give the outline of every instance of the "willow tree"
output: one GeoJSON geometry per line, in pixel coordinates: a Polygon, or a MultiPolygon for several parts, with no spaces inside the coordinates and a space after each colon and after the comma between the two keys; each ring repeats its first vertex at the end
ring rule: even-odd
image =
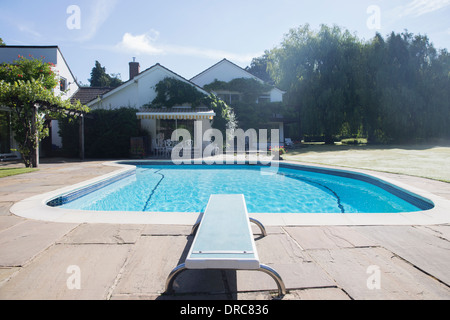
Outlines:
{"type": "Polygon", "coordinates": [[[324,134],[326,143],[333,144],[333,136],[340,133],[343,125],[356,107],[358,103],[356,99],[357,83],[354,75],[358,66],[357,60],[360,54],[361,46],[358,40],[347,30],[343,30],[336,26],[330,27],[323,25],[317,32],[312,30],[307,25],[297,29],[291,29],[279,48],[272,50],[268,68],[277,85],[288,92],[286,97],[288,104],[297,106],[301,115],[302,126],[306,132],[318,135],[324,134]]]}
{"type": "Polygon", "coordinates": [[[45,123],[46,118],[57,118],[71,116],[76,116],[90,111],[86,106],[82,106],[80,102],[73,104],[70,101],[64,100],[59,96],[55,95],[54,90],[59,82],[58,77],[55,72],[53,64],[44,62],[43,59],[37,59],[30,57],[29,59],[19,56],[18,59],[11,64],[4,64],[0,65],[0,105],[8,108],[11,112],[12,129],[13,129],[18,146],[18,150],[21,154],[23,160],[26,167],[38,167],[39,162],[38,155],[39,142],[49,135],[49,130],[45,123]]]}

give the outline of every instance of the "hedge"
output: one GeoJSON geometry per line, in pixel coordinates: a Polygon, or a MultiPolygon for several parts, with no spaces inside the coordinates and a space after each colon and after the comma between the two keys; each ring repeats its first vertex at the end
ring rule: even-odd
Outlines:
{"type": "MultiPolygon", "coordinates": [[[[85,120],[85,158],[128,158],[130,155],[130,141],[132,137],[147,136],[147,132],[140,130],[139,121],[135,115],[138,110],[130,108],[122,108],[113,110],[93,110],[85,120]]],[[[60,120],[60,134],[62,138],[64,156],[69,157],[77,157],[79,154],[79,126],[78,121],[72,122],[65,120],[60,120]]]]}

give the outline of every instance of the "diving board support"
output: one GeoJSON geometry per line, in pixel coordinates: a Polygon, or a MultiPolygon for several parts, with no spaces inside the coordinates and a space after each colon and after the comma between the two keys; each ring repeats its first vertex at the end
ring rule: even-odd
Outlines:
{"type": "Polygon", "coordinates": [[[260,229],[263,236],[266,237],[267,235],[267,234],[266,230],[264,226],[261,222],[256,219],[253,218],[249,218],[250,222],[251,222],[257,225],[260,229]]]}
{"type": "MultiPolygon", "coordinates": [[[[266,265],[261,264],[259,269],[255,270],[260,271],[265,273],[272,277],[272,279],[276,282],[278,289],[278,297],[282,297],[286,295],[287,291],[284,283],[280,275],[273,269],[266,265]]],[[[174,292],[173,287],[174,282],[177,276],[188,269],[184,263],[178,266],[174,269],[172,271],[169,275],[166,282],[165,293],[170,294],[174,292]]]]}
{"type": "MultiPolygon", "coordinates": [[[[267,232],[264,226],[261,222],[256,219],[252,218],[249,218],[250,222],[251,222],[258,226],[261,231],[261,234],[265,237],[267,236],[267,232]]],[[[191,231],[191,235],[195,235],[200,224],[202,215],[202,213],[199,217],[199,219],[194,226],[193,226],[191,231]]]]}
{"type": "Polygon", "coordinates": [[[185,261],[172,270],[167,279],[165,289],[167,293],[172,293],[174,282],[178,275],[187,270],[249,270],[265,272],[277,283],[279,298],[286,294],[286,288],[280,275],[273,269],[266,265],[260,263],[250,223],[254,223],[260,228],[263,235],[267,235],[264,225],[257,220],[249,217],[244,195],[240,194],[232,195],[212,195],[204,212],[192,229],[192,235],[195,235],[192,245],[185,261]]]}

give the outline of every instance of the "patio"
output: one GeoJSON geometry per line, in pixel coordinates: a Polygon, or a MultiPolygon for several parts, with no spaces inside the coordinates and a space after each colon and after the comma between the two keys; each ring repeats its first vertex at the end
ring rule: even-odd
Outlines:
{"type": "MultiPolygon", "coordinates": [[[[179,299],[269,300],[277,289],[270,276],[252,272],[211,271],[207,272],[188,271],[177,279],[175,296],[161,295],[168,273],[185,257],[193,239],[189,234],[192,226],[175,224],[153,225],[132,225],[57,223],[29,220],[11,215],[9,209],[17,201],[112,172],[117,168],[102,165],[104,161],[42,162],[40,171],[0,179],[0,300],[19,299],[59,300],[66,299],[118,300],[129,299],[166,300],[179,299]],[[80,272],[79,288],[72,287],[70,266],[76,266],[80,272]]],[[[289,292],[283,300],[329,300],[404,299],[409,300],[450,299],[450,254],[450,225],[428,226],[272,226],[267,228],[268,237],[255,241],[262,262],[275,268],[283,278],[289,292]],[[379,287],[371,281],[379,270],[379,287]]],[[[386,178],[396,179],[450,200],[450,184],[421,178],[383,173],[386,178]]]]}

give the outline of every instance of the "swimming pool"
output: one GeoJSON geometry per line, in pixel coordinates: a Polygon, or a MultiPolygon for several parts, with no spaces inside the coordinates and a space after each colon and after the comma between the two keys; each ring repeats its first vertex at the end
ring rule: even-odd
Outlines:
{"type": "Polygon", "coordinates": [[[143,163],[135,163],[136,170],[127,172],[121,175],[51,199],[47,204],[51,206],[74,210],[112,212],[172,212],[199,213],[204,211],[211,194],[244,194],[249,213],[331,213],[335,214],[420,212],[432,209],[434,205],[431,201],[381,180],[364,175],[343,171],[285,165],[281,165],[275,172],[264,172],[267,167],[256,165],[178,165],[143,163]]]}

